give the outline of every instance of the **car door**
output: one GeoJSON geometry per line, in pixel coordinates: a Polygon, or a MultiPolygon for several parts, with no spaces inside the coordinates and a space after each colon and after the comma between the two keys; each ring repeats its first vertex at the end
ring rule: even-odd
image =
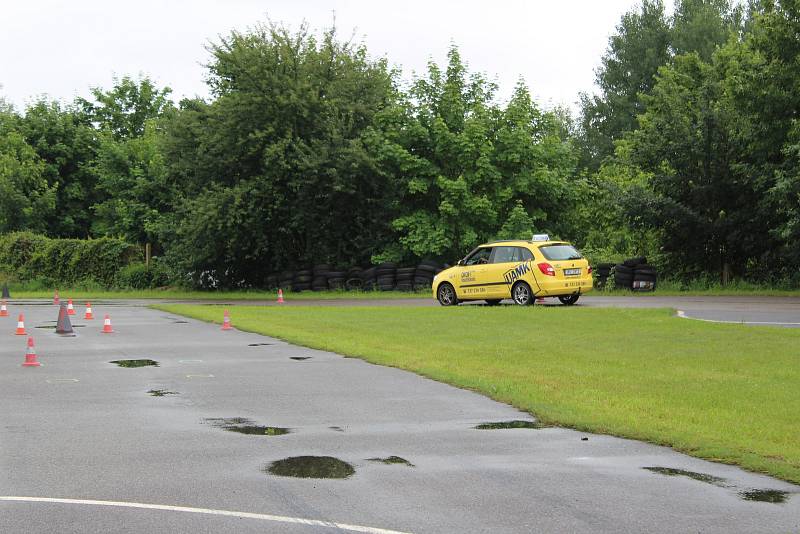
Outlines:
{"type": "Polygon", "coordinates": [[[458,298],[463,299],[482,299],[486,297],[487,293],[487,288],[489,265],[491,258],[493,247],[480,247],[472,252],[465,258],[460,266],[456,290],[458,298]]]}
{"type": "Polygon", "coordinates": [[[491,298],[511,298],[511,289],[513,282],[517,280],[522,269],[528,261],[532,259],[532,255],[528,250],[518,246],[495,246],[489,269],[489,278],[495,283],[492,287],[491,298]]]}

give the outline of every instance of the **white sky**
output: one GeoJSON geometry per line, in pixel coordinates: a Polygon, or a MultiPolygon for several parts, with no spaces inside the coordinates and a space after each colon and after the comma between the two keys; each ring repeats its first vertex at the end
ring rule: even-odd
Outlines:
{"type": "Polygon", "coordinates": [[[110,0],[6,0],[0,8],[0,95],[20,109],[39,94],[65,100],[87,95],[90,86],[111,87],[113,75],[149,75],[157,84],[170,86],[176,99],[185,96],[207,96],[204,63],[209,59],[204,44],[234,29],[242,30],[268,17],[296,28],[305,20],[317,30],[331,25],[334,10],[340,35],[347,38],[353,32],[365,41],[372,56],[386,56],[392,64],[401,66],[406,80],[415,72],[422,73],[430,58],[442,64],[451,41],[457,44],[470,70],[483,72],[500,85],[500,98],[506,98],[521,75],[538,101],[547,106],[562,104],[574,107],[579,93],[593,88],[594,71],[622,14],[637,4],[636,0],[409,0],[389,3],[378,0],[144,0],[122,2],[110,0]]]}

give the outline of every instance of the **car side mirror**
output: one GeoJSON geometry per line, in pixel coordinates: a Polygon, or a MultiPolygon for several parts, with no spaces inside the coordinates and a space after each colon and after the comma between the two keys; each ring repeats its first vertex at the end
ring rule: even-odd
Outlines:
{"type": "Polygon", "coordinates": [[[457,262],[457,266],[463,266],[465,263],[463,259],[457,262]]]}

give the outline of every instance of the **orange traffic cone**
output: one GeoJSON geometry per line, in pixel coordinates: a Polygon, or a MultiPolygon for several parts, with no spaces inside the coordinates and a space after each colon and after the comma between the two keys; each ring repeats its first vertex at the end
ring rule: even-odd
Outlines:
{"type": "Polygon", "coordinates": [[[228,310],[224,310],[224,316],[222,330],[230,330],[234,328],[232,328],[230,316],[228,310]]]}
{"type": "Polygon", "coordinates": [[[34,346],[34,341],[32,337],[28,337],[27,346],[27,350],[25,358],[25,362],[21,366],[28,367],[36,367],[40,366],[40,362],[37,361],[37,357],[34,346]]]}
{"type": "Polygon", "coordinates": [[[25,331],[24,318],[24,314],[20,314],[18,320],[18,322],[16,330],[15,335],[27,335],[27,332],[25,331]]]}
{"type": "Polygon", "coordinates": [[[285,302],[284,299],[282,289],[279,289],[278,292],[278,296],[277,303],[282,304],[285,302]]]}
{"type": "Polygon", "coordinates": [[[67,310],[67,314],[70,315],[75,315],[75,312],[72,299],[68,299],[67,310]]]}
{"type": "Polygon", "coordinates": [[[110,317],[108,314],[105,314],[104,321],[104,325],[102,331],[102,333],[112,333],[114,332],[112,328],[110,317]]]}
{"type": "Polygon", "coordinates": [[[53,304],[57,305],[60,304],[60,300],[58,290],[56,289],[54,293],[53,304]]]}
{"type": "Polygon", "coordinates": [[[86,302],[86,309],[84,317],[85,320],[90,320],[94,319],[92,308],[90,302],[86,302]]]}
{"type": "Polygon", "coordinates": [[[5,300],[4,299],[0,305],[0,317],[8,317],[9,315],[7,308],[7,304],[5,300]]]}

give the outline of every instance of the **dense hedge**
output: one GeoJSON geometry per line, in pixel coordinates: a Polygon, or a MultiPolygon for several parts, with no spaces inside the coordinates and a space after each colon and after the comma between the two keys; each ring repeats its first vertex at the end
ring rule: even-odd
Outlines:
{"type": "Polygon", "coordinates": [[[0,271],[21,282],[41,279],[45,279],[59,285],[69,285],[81,282],[92,281],[108,287],[112,286],[116,275],[124,267],[140,259],[142,254],[139,248],[120,239],[106,238],[84,240],[76,239],[54,239],[28,232],[16,232],[0,236],[0,271]]]}

